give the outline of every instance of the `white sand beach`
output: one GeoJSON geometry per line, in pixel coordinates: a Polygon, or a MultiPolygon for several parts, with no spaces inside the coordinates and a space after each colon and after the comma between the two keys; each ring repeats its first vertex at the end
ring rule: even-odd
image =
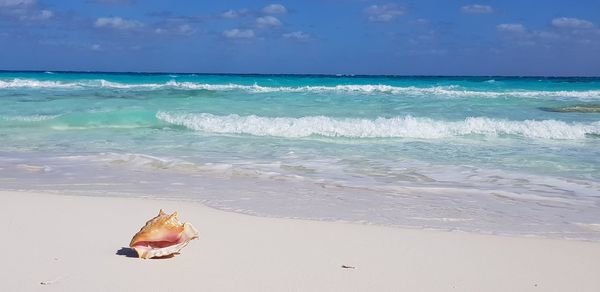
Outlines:
{"type": "Polygon", "coordinates": [[[0,192],[3,237],[0,246],[4,254],[0,266],[0,291],[600,291],[600,243],[574,241],[508,237],[452,232],[413,230],[332,222],[324,222],[256,217],[216,210],[191,202],[141,199],[73,196],[17,192],[0,192]],[[142,260],[131,256],[131,252],[122,249],[148,218],[155,216],[161,207],[169,212],[179,211],[181,220],[193,223],[200,232],[200,238],[190,243],[181,254],[169,259],[142,260]]]}
{"type": "Polygon", "coordinates": [[[523,1],[170,1],[92,0],[80,1],[0,0],[0,281],[0,292],[337,292],[600,292],[600,0],[571,1],[555,0],[525,6],[523,1]]]}

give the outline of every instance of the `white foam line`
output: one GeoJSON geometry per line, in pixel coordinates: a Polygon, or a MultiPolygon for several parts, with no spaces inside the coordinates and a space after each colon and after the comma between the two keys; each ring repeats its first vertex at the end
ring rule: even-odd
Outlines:
{"type": "Polygon", "coordinates": [[[456,86],[442,86],[422,87],[408,86],[404,87],[379,84],[352,85],[282,87],[262,86],[257,84],[251,85],[246,85],[230,83],[226,84],[213,84],[190,82],[180,82],[172,80],[164,83],[125,83],[113,82],[102,79],[74,81],[70,82],[62,81],[43,81],[31,79],[14,79],[10,80],[0,80],[0,89],[7,88],[22,88],[73,89],[92,88],[96,87],[135,90],[151,90],[165,88],[171,88],[185,90],[231,91],[238,90],[256,93],[286,92],[293,93],[325,93],[329,92],[346,93],[376,94],[408,95],[413,96],[426,95],[453,97],[484,97],[489,98],[510,97],[533,98],[567,98],[590,99],[600,99],[600,90],[567,91],[563,90],[556,91],[550,90],[541,91],[537,90],[517,90],[495,91],[469,90],[456,86]]]}
{"type": "Polygon", "coordinates": [[[0,120],[1,119],[9,121],[28,122],[36,122],[54,119],[60,116],[61,115],[32,115],[28,116],[0,116],[0,120]]]}
{"type": "Polygon", "coordinates": [[[554,120],[534,120],[516,121],[493,119],[485,117],[471,117],[461,121],[443,121],[409,116],[389,118],[365,119],[348,118],[338,119],[322,116],[314,116],[297,118],[283,117],[262,117],[253,115],[247,116],[231,115],[219,116],[206,113],[194,114],[176,114],[164,112],[158,112],[156,117],[166,122],[186,127],[193,130],[212,133],[248,134],[258,136],[271,136],[296,138],[317,135],[333,137],[372,138],[410,138],[433,139],[456,136],[475,135],[493,136],[504,135],[513,135],[531,138],[572,140],[586,138],[586,134],[600,134],[600,121],[588,124],[578,123],[570,123],[554,120]]]}

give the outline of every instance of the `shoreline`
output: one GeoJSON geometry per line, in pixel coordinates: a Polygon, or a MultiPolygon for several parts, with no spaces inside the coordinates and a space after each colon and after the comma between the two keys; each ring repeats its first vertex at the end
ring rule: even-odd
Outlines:
{"type": "MultiPolygon", "coordinates": [[[[152,195],[145,195],[140,193],[105,191],[96,191],[92,192],[88,191],[66,190],[30,190],[0,189],[0,196],[4,193],[18,193],[42,195],[78,197],[119,199],[138,200],[144,200],[160,202],[179,202],[188,204],[197,205],[216,211],[260,218],[279,220],[293,220],[311,222],[317,222],[366,226],[415,231],[468,234],[497,237],[550,240],[583,242],[596,243],[600,244],[600,239],[576,237],[557,236],[553,237],[546,234],[517,233],[490,231],[492,230],[466,230],[459,227],[439,227],[427,226],[405,225],[397,223],[382,223],[358,220],[357,221],[342,219],[335,217],[314,217],[292,216],[259,212],[253,210],[219,205],[212,205],[208,202],[198,199],[174,196],[172,197],[167,196],[163,197],[152,195]]],[[[588,224],[578,224],[583,226],[588,224]]],[[[595,226],[598,224],[589,224],[595,226]]]]}
{"type": "MultiPolygon", "coordinates": [[[[222,204],[226,201],[231,199],[237,194],[244,191],[242,187],[217,193],[224,196],[224,201],[213,201],[214,196],[197,198],[175,195],[174,191],[161,194],[151,193],[146,190],[134,192],[127,191],[123,192],[117,192],[113,190],[80,190],[76,189],[70,190],[48,189],[43,190],[37,189],[0,189],[0,193],[30,193],[62,196],[137,199],[156,201],[179,201],[191,204],[197,204],[218,211],[262,218],[293,220],[332,223],[349,224],[407,230],[441,232],[466,233],[470,234],[516,238],[561,240],[600,243],[600,239],[593,236],[587,237],[581,232],[576,235],[564,230],[546,231],[536,233],[513,231],[508,231],[500,229],[477,229],[451,224],[463,222],[470,222],[474,220],[456,220],[456,218],[421,218],[411,217],[411,219],[419,219],[424,220],[428,219],[432,222],[445,222],[449,225],[432,224],[428,225],[412,225],[407,223],[374,221],[337,215],[331,216],[323,215],[322,211],[331,211],[331,209],[320,210],[320,214],[294,213],[285,213],[294,210],[290,209],[290,205],[280,205],[268,206],[268,210],[262,209],[256,209],[256,203],[245,206],[222,204]],[[275,209],[279,210],[273,213],[275,209]]],[[[599,225],[594,223],[572,223],[591,234],[596,234],[600,229],[599,225]]],[[[221,182],[223,178],[213,178],[221,182]]],[[[282,193],[291,190],[286,188],[282,193]]],[[[463,192],[471,192],[468,188],[463,192]]],[[[344,209],[344,213],[352,210],[344,209]]],[[[208,179],[202,183],[208,183],[208,179]]]]}
{"type": "Polygon", "coordinates": [[[63,291],[198,290],[219,291],[392,291],[445,291],[453,289],[462,291],[600,291],[600,280],[594,272],[600,270],[600,244],[596,242],[502,236],[457,232],[409,229],[372,225],[252,216],[209,208],[197,202],[143,198],[98,197],[41,193],[0,191],[0,202],[6,207],[1,217],[6,234],[14,234],[16,240],[1,241],[0,248],[7,252],[0,268],[0,289],[8,291],[32,291],[40,289],[63,291]],[[161,207],[169,212],[179,211],[182,221],[192,223],[200,231],[200,238],[193,241],[174,258],[162,260],[144,260],[128,257],[122,249],[148,218],[154,217],[161,207]]]}

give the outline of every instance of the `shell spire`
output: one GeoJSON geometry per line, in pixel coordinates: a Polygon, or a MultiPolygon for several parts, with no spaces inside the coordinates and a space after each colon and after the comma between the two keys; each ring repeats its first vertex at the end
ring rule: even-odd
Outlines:
{"type": "Polygon", "coordinates": [[[147,221],[145,225],[134,236],[131,241],[129,246],[135,250],[140,258],[144,259],[169,256],[179,252],[184,247],[192,240],[198,238],[198,231],[189,223],[183,223],[179,221],[177,211],[168,216],[161,208],[157,216],[147,221]]]}

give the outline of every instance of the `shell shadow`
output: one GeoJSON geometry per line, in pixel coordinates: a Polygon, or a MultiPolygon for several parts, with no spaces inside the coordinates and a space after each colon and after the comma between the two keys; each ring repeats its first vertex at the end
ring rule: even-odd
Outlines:
{"type": "Polygon", "coordinates": [[[124,256],[127,257],[132,258],[136,258],[138,257],[137,253],[134,249],[126,247],[122,247],[122,248],[116,251],[116,255],[124,256]]]}
{"type": "MultiPolygon", "coordinates": [[[[134,249],[127,247],[122,247],[122,248],[116,251],[116,255],[124,256],[130,258],[138,258],[138,254],[137,253],[134,249]]],[[[151,258],[154,259],[167,259],[172,258],[176,255],[179,255],[179,253],[173,253],[175,254],[166,255],[166,256],[151,258]]]]}

